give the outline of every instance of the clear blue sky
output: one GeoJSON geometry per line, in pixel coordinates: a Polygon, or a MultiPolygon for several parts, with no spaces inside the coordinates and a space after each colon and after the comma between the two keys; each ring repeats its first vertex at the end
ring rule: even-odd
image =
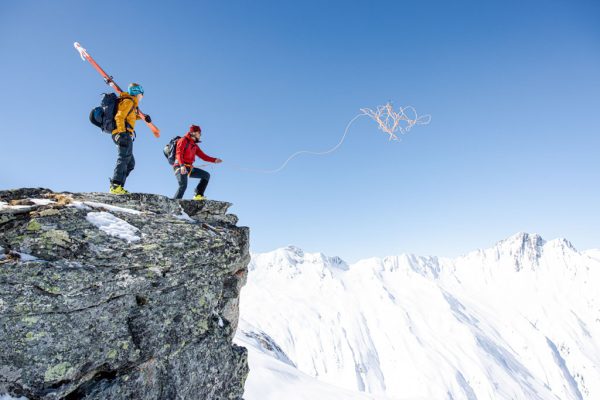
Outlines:
{"type": "Polygon", "coordinates": [[[252,251],[264,251],[291,244],[351,260],[409,252],[425,255],[454,256],[479,247],[485,247],[518,231],[538,232],[548,239],[566,236],[580,249],[600,248],[600,4],[596,1],[252,1],[202,2],[106,1],[17,1],[0,3],[0,66],[3,94],[0,99],[0,188],[40,186],[69,191],[106,191],[116,155],[111,139],[87,122],[88,112],[107,88],[90,65],[81,60],[71,44],[78,40],[123,87],[133,80],[142,84],[147,92],[141,106],[163,131],[158,140],[140,123],[134,152],[138,163],[127,184],[128,190],[172,195],[177,187],[175,179],[161,152],[165,143],[193,123],[203,126],[203,150],[225,162],[211,169],[212,177],[207,196],[232,202],[242,224],[251,226],[252,251]],[[325,150],[337,143],[345,126],[361,107],[374,107],[391,99],[396,105],[410,104],[433,117],[431,125],[416,128],[399,143],[390,142],[367,118],[354,124],[344,145],[330,157],[299,157],[278,175],[249,174],[231,167],[274,168],[299,149],[325,150]]]}

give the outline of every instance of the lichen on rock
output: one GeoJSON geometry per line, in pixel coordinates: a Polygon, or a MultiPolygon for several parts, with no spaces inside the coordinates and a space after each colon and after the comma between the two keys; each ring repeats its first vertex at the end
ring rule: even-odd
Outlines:
{"type": "Polygon", "coordinates": [[[248,228],[236,226],[237,217],[227,213],[228,203],[212,201],[197,202],[171,199],[159,195],[137,194],[119,196],[97,193],[55,193],[46,189],[21,189],[0,192],[0,246],[5,254],[0,260],[0,393],[39,399],[241,399],[248,370],[246,350],[231,343],[238,321],[239,290],[244,285],[249,258],[248,228]],[[134,227],[140,240],[132,241],[98,228],[85,217],[91,212],[106,212],[134,227]]]}

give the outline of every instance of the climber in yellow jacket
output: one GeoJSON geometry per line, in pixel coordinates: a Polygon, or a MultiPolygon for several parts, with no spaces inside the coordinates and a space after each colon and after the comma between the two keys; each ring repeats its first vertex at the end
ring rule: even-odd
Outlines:
{"type": "MultiPolygon", "coordinates": [[[[112,133],[113,142],[117,145],[118,156],[110,187],[110,193],[117,194],[125,194],[129,193],[124,189],[125,182],[130,173],[135,168],[135,160],[133,154],[133,142],[135,139],[135,123],[140,118],[137,111],[139,103],[143,97],[144,93],[142,86],[136,83],[131,83],[128,87],[128,91],[120,93],[117,112],[115,116],[116,127],[112,133]]],[[[145,121],[150,123],[151,119],[149,115],[145,115],[145,121]]]]}

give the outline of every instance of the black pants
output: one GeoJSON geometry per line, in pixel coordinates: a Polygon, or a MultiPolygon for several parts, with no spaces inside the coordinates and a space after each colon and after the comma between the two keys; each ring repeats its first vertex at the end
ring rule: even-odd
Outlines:
{"type": "MultiPolygon", "coordinates": [[[[196,188],[195,193],[197,194],[204,195],[205,190],[209,182],[210,176],[208,172],[198,168],[192,168],[191,173],[189,173],[189,177],[194,178],[201,178],[196,188]]],[[[178,181],[179,187],[174,197],[176,199],[181,199],[183,196],[187,187],[188,179],[188,174],[181,175],[179,166],[175,170],[175,175],[178,181]]]]}
{"type": "Polygon", "coordinates": [[[117,146],[118,156],[111,183],[124,186],[127,178],[135,166],[135,160],[133,154],[133,139],[129,133],[121,133],[123,134],[113,135],[113,140],[117,146]]]}

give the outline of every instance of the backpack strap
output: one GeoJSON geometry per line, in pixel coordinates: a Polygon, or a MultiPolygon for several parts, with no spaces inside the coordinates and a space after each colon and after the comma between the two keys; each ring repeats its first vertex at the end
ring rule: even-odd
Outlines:
{"type": "Polygon", "coordinates": [[[176,150],[179,140],[186,140],[186,144],[184,147],[183,152],[185,153],[189,145],[189,140],[184,137],[186,136],[182,136],[175,144],[175,162],[173,165],[175,166],[178,160],[177,159],[177,150],[176,150]]]}

